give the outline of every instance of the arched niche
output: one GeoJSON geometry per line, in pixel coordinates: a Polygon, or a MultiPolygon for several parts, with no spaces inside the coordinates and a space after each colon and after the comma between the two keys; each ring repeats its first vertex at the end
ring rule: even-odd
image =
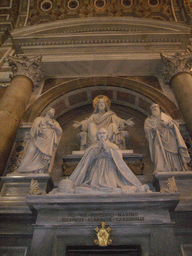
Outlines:
{"type": "Polygon", "coordinates": [[[81,121],[90,115],[93,111],[92,100],[98,95],[103,94],[108,96],[111,101],[111,110],[115,112],[120,117],[125,119],[132,118],[135,123],[133,128],[127,128],[130,135],[130,143],[128,149],[132,149],[135,153],[142,154],[145,167],[144,171],[149,177],[152,172],[152,167],[149,155],[148,144],[145,135],[143,127],[145,119],[150,113],[150,105],[154,102],[158,103],[161,107],[163,111],[167,113],[176,119],[181,117],[180,113],[176,105],[159,90],[145,83],[122,77],[94,77],[88,78],[72,79],[61,83],[44,92],[27,110],[25,113],[23,121],[25,123],[32,123],[36,117],[43,114],[47,107],[52,107],[56,109],[56,118],[63,130],[63,134],[57,152],[54,167],[52,173],[53,179],[55,182],[60,178],[61,172],[62,159],[63,155],[70,154],[75,150],[79,150],[79,146],[77,142],[77,131],[72,127],[74,120],[81,121]]]}
{"type": "Polygon", "coordinates": [[[32,122],[37,116],[41,115],[46,108],[50,106],[54,107],[56,110],[56,118],[57,118],[69,111],[76,108],[79,108],[80,106],[92,104],[92,100],[99,94],[106,94],[110,99],[112,104],[116,104],[122,106],[126,106],[130,108],[134,109],[142,113],[146,116],[150,114],[149,106],[154,102],[158,103],[163,111],[170,115],[173,119],[177,119],[181,118],[180,112],[175,104],[159,90],[145,83],[140,82],[126,78],[118,77],[93,77],[89,78],[72,79],[66,82],[60,84],[47,91],[40,96],[27,110],[24,115],[23,122],[27,123],[32,122]]]}

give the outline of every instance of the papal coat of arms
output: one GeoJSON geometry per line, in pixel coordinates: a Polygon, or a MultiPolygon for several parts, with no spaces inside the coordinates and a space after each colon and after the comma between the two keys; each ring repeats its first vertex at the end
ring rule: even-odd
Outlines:
{"type": "Polygon", "coordinates": [[[105,227],[105,222],[101,222],[101,228],[96,227],[95,229],[97,237],[98,238],[94,240],[94,242],[95,244],[100,246],[105,247],[111,244],[113,239],[111,238],[110,237],[110,232],[111,228],[110,227],[106,228],[105,227]]]}

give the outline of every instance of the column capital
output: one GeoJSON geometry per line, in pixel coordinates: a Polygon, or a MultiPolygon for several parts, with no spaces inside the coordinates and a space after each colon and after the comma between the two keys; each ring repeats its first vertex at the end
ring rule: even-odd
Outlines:
{"type": "Polygon", "coordinates": [[[178,73],[185,72],[186,72],[190,73],[192,66],[192,53],[183,55],[182,54],[177,52],[175,55],[170,56],[166,56],[162,53],[160,53],[161,58],[162,62],[160,69],[160,71],[165,81],[165,82],[169,83],[172,77],[178,73]]]}
{"type": "Polygon", "coordinates": [[[34,86],[38,86],[39,84],[39,83],[43,77],[43,72],[41,64],[42,58],[41,54],[40,56],[34,57],[29,59],[29,58],[25,56],[17,57],[12,57],[10,56],[8,57],[9,65],[12,67],[13,77],[19,75],[25,76],[27,77],[33,82],[34,86]]]}

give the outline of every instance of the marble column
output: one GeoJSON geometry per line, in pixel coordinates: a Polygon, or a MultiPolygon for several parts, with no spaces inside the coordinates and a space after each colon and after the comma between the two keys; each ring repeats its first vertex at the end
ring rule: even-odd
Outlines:
{"type": "Polygon", "coordinates": [[[163,73],[165,79],[170,85],[172,89],[178,104],[180,110],[186,123],[190,135],[192,138],[192,82],[192,77],[190,71],[192,67],[192,54],[182,55],[177,53],[173,56],[169,57],[162,54],[161,53],[162,64],[163,62],[162,69],[162,75],[163,73]]]}
{"type": "Polygon", "coordinates": [[[12,68],[13,73],[13,77],[10,84],[5,93],[0,101],[0,175],[3,175],[4,170],[16,136],[19,125],[27,105],[33,86],[38,85],[42,77],[41,62],[42,57],[41,56],[31,59],[23,56],[22,58],[9,57],[9,64],[12,68]]]}

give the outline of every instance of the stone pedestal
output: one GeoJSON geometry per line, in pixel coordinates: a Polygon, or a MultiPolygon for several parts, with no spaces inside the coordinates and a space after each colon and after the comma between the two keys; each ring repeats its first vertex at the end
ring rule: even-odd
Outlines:
{"type": "Polygon", "coordinates": [[[32,181],[36,182],[36,193],[46,193],[47,186],[48,182],[50,179],[50,175],[48,174],[35,175],[31,174],[26,176],[27,175],[20,175],[22,174],[15,175],[11,174],[0,178],[2,179],[3,184],[1,192],[0,201],[0,213],[31,213],[30,209],[26,203],[26,196],[30,193],[31,187],[31,183],[32,181]]]}
{"type": "Polygon", "coordinates": [[[174,210],[179,200],[179,194],[147,193],[149,194],[115,195],[108,194],[100,195],[61,195],[27,196],[27,203],[33,211],[37,211],[37,219],[34,228],[34,232],[30,256],[49,256],[56,255],[60,256],[65,254],[67,246],[94,246],[94,241],[96,237],[95,227],[100,227],[101,222],[105,222],[107,227],[111,227],[111,236],[113,240],[112,246],[131,245],[137,245],[141,247],[143,256],[175,256],[181,255],[180,251],[175,242],[173,228],[174,224],[171,221],[169,212],[174,210]]]}
{"type": "Polygon", "coordinates": [[[168,179],[174,177],[177,188],[178,193],[180,193],[180,201],[176,208],[176,211],[191,211],[192,209],[192,172],[188,171],[186,172],[159,172],[154,174],[154,176],[157,180],[159,183],[160,191],[166,191],[168,188],[168,183],[167,185],[168,179]]]}
{"type": "MultiPolygon", "coordinates": [[[[144,166],[142,162],[143,158],[143,154],[134,153],[133,150],[121,150],[123,158],[126,163],[136,175],[140,175],[143,174],[143,170],[144,166]]],[[[70,155],[63,155],[63,169],[64,175],[65,177],[70,176],[72,172],[73,172],[77,165],[80,161],[83,156],[85,151],[72,151],[74,152],[70,155]]]]}
{"type": "MultiPolygon", "coordinates": [[[[134,153],[133,150],[121,150],[124,161],[133,163],[137,163],[138,161],[143,159],[143,154],[134,153]]],[[[78,163],[81,159],[83,156],[85,152],[86,151],[73,151],[71,155],[63,155],[63,160],[64,162],[73,163],[78,163]]]]}

